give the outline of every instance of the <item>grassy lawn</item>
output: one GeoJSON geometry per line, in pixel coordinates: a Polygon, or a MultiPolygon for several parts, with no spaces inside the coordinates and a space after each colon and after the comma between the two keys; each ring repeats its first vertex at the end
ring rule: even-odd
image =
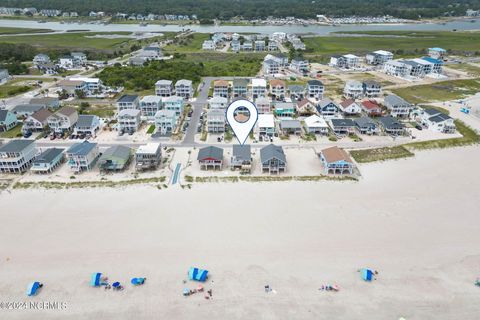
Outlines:
{"type": "Polygon", "coordinates": [[[90,36],[105,34],[131,34],[127,32],[101,33],[103,32],[79,32],[77,33],[67,33],[43,35],[27,36],[5,37],[1,39],[1,42],[18,44],[23,43],[31,45],[35,47],[53,49],[51,48],[63,48],[83,50],[87,49],[112,51],[118,49],[134,40],[129,38],[123,37],[111,39],[107,38],[87,38],[90,36]]]}
{"type": "Polygon", "coordinates": [[[393,89],[392,92],[402,97],[411,103],[424,103],[436,101],[447,101],[465,98],[470,95],[476,94],[480,89],[480,79],[470,79],[468,80],[455,80],[438,82],[434,84],[422,85],[393,89]]]}
{"type": "Polygon", "coordinates": [[[8,84],[1,85],[0,88],[0,98],[6,98],[17,95],[23,93],[24,93],[32,89],[33,89],[33,87],[26,85],[18,85],[7,83],[8,84]]]}
{"type": "Polygon", "coordinates": [[[359,163],[367,163],[371,162],[387,160],[396,159],[415,156],[414,154],[408,150],[403,146],[396,146],[392,147],[387,147],[370,149],[356,150],[351,151],[350,153],[355,160],[359,163]]]}
{"type": "Polygon", "coordinates": [[[164,48],[164,51],[169,52],[177,52],[181,53],[192,52],[202,52],[202,45],[203,41],[210,39],[210,34],[202,33],[194,33],[184,37],[174,39],[174,44],[169,45],[164,48]]]}
{"type": "Polygon", "coordinates": [[[27,33],[27,34],[34,33],[42,33],[51,32],[54,30],[48,29],[36,29],[26,28],[6,27],[0,27],[0,35],[14,34],[18,34],[27,33]]]}
{"type": "Polygon", "coordinates": [[[382,49],[392,51],[396,54],[396,57],[403,57],[418,56],[427,53],[428,47],[442,47],[454,53],[460,54],[468,52],[477,54],[480,53],[480,32],[443,32],[387,31],[363,31],[361,32],[342,32],[345,36],[304,37],[303,39],[307,48],[307,55],[315,56],[319,61],[334,54],[344,54],[349,53],[364,54],[376,50],[382,49]],[[368,34],[368,37],[348,36],[348,34],[368,34]]]}
{"type": "Polygon", "coordinates": [[[83,114],[94,115],[96,115],[101,118],[110,118],[114,116],[115,112],[115,110],[110,108],[103,108],[93,107],[84,111],[83,114]]]}
{"type": "Polygon", "coordinates": [[[445,65],[445,67],[465,72],[472,76],[476,77],[480,77],[480,66],[478,66],[466,63],[460,63],[458,64],[451,64],[445,65]]]}
{"type": "Polygon", "coordinates": [[[156,128],[154,124],[150,125],[147,131],[147,134],[152,134],[154,133],[156,128]]]}
{"type": "Polygon", "coordinates": [[[4,132],[0,132],[0,138],[12,138],[21,137],[22,135],[21,130],[22,126],[20,123],[13,128],[8,131],[4,132]]]}

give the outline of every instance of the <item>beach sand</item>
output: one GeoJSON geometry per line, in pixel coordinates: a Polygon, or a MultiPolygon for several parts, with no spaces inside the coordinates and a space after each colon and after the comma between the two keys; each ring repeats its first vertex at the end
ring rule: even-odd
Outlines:
{"type": "Polygon", "coordinates": [[[462,319],[478,319],[480,314],[480,289],[472,284],[480,274],[480,173],[478,167],[480,147],[418,152],[414,158],[361,166],[362,177],[359,182],[196,183],[190,190],[175,186],[160,190],[145,185],[118,189],[35,190],[16,190],[0,193],[0,296],[2,301],[66,302],[64,310],[0,310],[0,319],[343,319],[462,319]],[[213,300],[205,300],[201,294],[182,297],[183,287],[195,288],[195,283],[182,284],[190,265],[208,269],[211,275],[204,287],[213,289],[213,300]],[[111,281],[120,280],[127,289],[118,293],[88,286],[91,272],[103,272],[111,281]],[[25,295],[27,284],[35,279],[46,284],[38,296],[30,298],[25,295]],[[380,271],[376,280],[369,283],[361,280],[357,270],[365,267],[380,271]],[[147,276],[145,286],[133,288],[129,283],[131,277],[147,276]],[[318,291],[321,285],[337,283],[341,288],[340,292],[318,291]],[[266,283],[276,292],[265,293],[266,283]]]}

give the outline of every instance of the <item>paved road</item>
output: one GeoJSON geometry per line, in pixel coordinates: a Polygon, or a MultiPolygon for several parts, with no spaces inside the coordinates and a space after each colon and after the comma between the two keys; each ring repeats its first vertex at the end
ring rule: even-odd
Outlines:
{"type": "Polygon", "coordinates": [[[211,82],[213,78],[209,77],[203,79],[203,81],[200,87],[200,89],[195,102],[191,103],[193,109],[193,113],[189,123],[189,127],[188,127],[181,145],[185,145],[194,143],[194,138],[197,131],[197,126],[199,122],[203,107],[208,103],[208,94],[211,82]]]}

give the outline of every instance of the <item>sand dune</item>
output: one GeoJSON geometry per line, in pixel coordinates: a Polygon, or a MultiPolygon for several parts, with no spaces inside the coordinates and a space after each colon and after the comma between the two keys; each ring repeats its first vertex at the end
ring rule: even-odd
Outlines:
{"type": "Polygon", "coordinates": [[[364,165],[360,168],[364,177],[358,182],[270,183],[251,183],[195,184],[191,190],[172,187],[162,190],[151,187],[131,187],[117,190],[107,189],[61,190],[57,191],[31,190],[0,194],[0,294],[2,301],[59,301],[68,303],[66,310],[32,311],[0,310],[2,319],[256,319],[397,319],[402,316],[408,319],[477,319],[480,312],[480,289],[472,284],[480,272],[480,196],[478,163],[480,148],[470,147],[461,149],[421,152],[411,159],[364,165]],[[193,265],[207,268],[212,274],[206,287],[213,288],[213,300],[208,301],[197,295],[186,298],[181,296],[187,269],[193,265]],[[127,289],[119,293],[88,287],[90,272],[103,271],[110,279],[124,282],[127,289]],[[25,291],[28,281],[39,280],[46,284],[40,295],[27,299],[25,291]],[[356,269],[368,267],[379,271],[378,279],[371,283],[362,282],[356,269]],[[147,276],[147,284],[133,289],[127,282],[134,276],[147,276]],[[336,293],[318,291],[320,285],[338,283],[342,290],[336,293]],[[268,283],[277,293],[264,293],[263,286],[268,283]]]}

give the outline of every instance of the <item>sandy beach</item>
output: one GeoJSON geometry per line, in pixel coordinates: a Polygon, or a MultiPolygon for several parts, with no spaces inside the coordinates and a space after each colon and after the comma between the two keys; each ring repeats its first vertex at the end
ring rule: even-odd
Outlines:
{"type": "Polygon", "coordinates": [[[361,166],[362,178],[356,182],[195,183],[190,191],[176,186],[161,190],[147,186],[126,187],[121,189],[17,190],[0,193],[0,295],[2,301],[66,302],[64,310],[0,310],[0,319],[389,319],[478,319],[480,312],[480,289],[472,284],[480,274],[480,196],[478,163],[480,147],[420,152],[413,158],[361,166]],[[209,269],[211,277],[204,287],[213,289],[213,300],[206,300],[200,295],[182,297],[183,287],[195,288],[195,283],[182,284],[190,265],[209,269]],[[91,272],[102,272],[112,280],[122,281],[126,288],[118,293],[88,286],[91,272]],[[46,284],[38,296],[30,298],[25,295],[27,284],[35,279],[46,284]],[[365,267],[380,271],[376,281],[369,283],[362,281],[357,270],[365,267]],[[144,286],[133,288],[128,281],[135,276],[145,276],[148,280],[144,286]],[[318,291],[321,285],[337,283],[342,289],[338,292],[318,291]],[[266,283],[276,292],[265,293],[266,283]]]}

